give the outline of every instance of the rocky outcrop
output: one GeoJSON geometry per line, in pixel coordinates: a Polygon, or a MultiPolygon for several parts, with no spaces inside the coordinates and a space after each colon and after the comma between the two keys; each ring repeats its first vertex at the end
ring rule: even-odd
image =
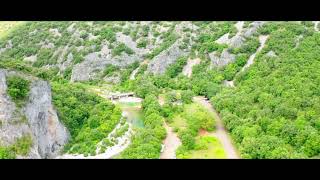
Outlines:
{"type": "Polygon", "coordinates": [[[26,57],[23,59],[24,61],[33,63],[37,61],[37,54],[35,55],[33,55],[26,57]]]}
{"type": "Polygon", "coordinates": [[[230,53],[227,48],[226,50],[225,48],[225,51],[224,49],[220,56],[217,56],[216,52],[213,52],[209,54],[209,56],[214,67],[222,67],[230,63],[235,61],[235,55],[230,53]]]}
{"type": "Polygon", "coordinates": [[[152,59],[148,66],[148,71],[157,74],[162,74],[166,71],[167,67],[174,63],[177,59],[178,58],[187,54],[188,53],[184,51],[179,48],[179,41],[176,41],[173,45],[166,50],[163,51],[158,55],[152,59]]]}
{"type": "Polygon", "coordinates": [[[227,33],[225,34],[215,41],[216,43],[221,44],[229,44],[230,43],[229,34],[230,33],[227,33]]]}
{"type": "MultiPolygon", "coordinates": [[[[257,32],[258,28],[259,28],[266,22],[260,21],[256,21],[252,22],[248,28],[243,29],[243,25],[244,23],[243,21],[239,21],[235,25],[238,31],[237,34],[230,39],[228,39],[229,33],[226,34],[219,38],[216,42],[222,44],[228,44],[230,47],[235,48],[242,46],[246,39],[247,38],[251,37],[253,34],[257,32]]],[[[220,57],[216,55],[216,51],[209,54],[209,56],[213,64],[213,66],[217,67],[221,67],[226,65],[235,60],[235,55],[229,53],[227,49],[226,49],[221,53],[220,57]]]]}
{"type": "Polygon", "coordinates": [[[116,66],[123,67],[127,66],[137,61],[139,61],[143,60],[142,57],[136,54],[129,55],[123,52],[121,56],[112,57],[111,52],[107,47],[108,46],[104,46],[101,51],[102,52],[97,52],[91,53],[86,56],[84,61],[74,66],[71,77],[71,82],[80,81],[85,81],[90,80],[95,78],[97,74],[103,70],[107,64],[111,64],[116,66]]]}
{"type": "Polygon", "coordinates": [[[276,53],[275,52],[271,50],[272,51],[270,51],[265,55],[268,57],[277,57],[276,53]]]}
{"type": "Polygon", "coordinates": [[[244,31],[243,36],[246,37],[246,38],[251,36],[255,33],[256,33],[259,28],[265,23],[267,22],[264,21],[256,21],[252,22],[248,28],[244,31]]]}
{"type": "Polygon", "coordinates": [[[54,28],[55,29],[49,29],[49,32],[52,33],[53,36],[56,37],[61,37],[61,34],[58,29],[54,28]]]}
{"type": "Polygon", "coordinates": [[[17,108],[15,104],[7,94],[6,77],[12,75],[20,75],[19,73],[13,72],[8,72],[5,70],[0,70],[0,119],[1,123],[0,128],[0,146],[8,146],[14,144],[17,139],[27,135],[32,136],[32,146],[28,155],[24,157],[20,156],[16,156],[19,158],[30,158],[34,159],[41,158],[53,158],[58,155],[60,151],[67,142],[69,137],[69,134],[66,128],[60,123],[56,112],[51,103],[51,89],[48,82],[28,77],[25,77],[33,82],[32,83],[27,103],[24,108],[17,108]]]}
{"type": "Polygon", "coordinates": [[[103,80],[106,82],[114,84],[117,84],[121,82],[121,77],[120,73],[116,73],[111,76],[104,77],[103,80]]]}
{"type": "Polygon", "coordinates": [[[67,60],[65,61],[61,64],[59,64],[59,68],[61,72],[62,70],[62,72],[66,70],[68,67],[72,66],[73,61],[73,57],[74,58],[72,53],[69,53],[67,57],[67,60]]]}
{"type": "Polygon", "coordinates": [[[148,49],[143,49],[137,48],[137,43],[134,41],[133,41],[131,37],[123,34],[124,33],[119,32],[117,34],[116,32],[116,37],[117,41],[123,43],[127,46],[134,51],[134,53],[139,55],[140,56],[146,54],[148,51],[148,49]]]}
{"type": "Polygon", "coordinates": [[[238,31],[237,34],[230,39],[229,38],[229,33],[225,34],[215,41],[220,44],[227,44],[231,47],[232,47],[236,48],[241,46],[245,41],[245,39],[250,37],[255,33],[257,32],[258,28],[259,28],[266,22],[262,21],[256,21],[252,22],[248,28],[243,29],[244,22],[242,21],[238,21],[235,25],[238,31]]]}
{"type": "Polygon", "coordinates": [[[251,23],[249,27],[243,30],[242,31],[242,32],[238,34],[231,39],[230,46],[233,47],[239,47],[244,43],[245,39],[250,37],[255,33],[256,33],[259,28],[266,22],[262,21],[253,21],[255,22],[251,23]]]}
{"type": "Polygon", "coordinates": [[[6,93],[7,89],[6,81],[7,71],[3,70],[0,69],[0,146],[7,146],[15,143],[16,139],[20,138],[27,134],[31,133],[31,132],[27,124],[23,123],[19,123],[20,119],[19,114],[16,113],[17,109],[14,103],[6,93]]]}
{"type": "Polygon", "coordinates": [[[34,142],[34,146],[37,147],[40,157],[45,158],[52,158],[56,156],[67,142],[69,137],[67,129],[60,123],[56,112],[53,107],[51,103],[51,89],[49,83],[45,81],[39,80],[32,83],[28,102],[25,109],[25,114],[28,120],[28,122],[32,131],[34,142]]]}

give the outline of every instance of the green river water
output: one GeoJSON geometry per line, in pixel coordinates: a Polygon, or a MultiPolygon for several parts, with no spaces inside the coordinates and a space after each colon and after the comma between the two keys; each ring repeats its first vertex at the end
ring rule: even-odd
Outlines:
{"type": "Polygon", "coordinates": [[[124,113],[125,112],[127,115],[127,120],[131,125],[132,123],[133,127],[142,128],[144,127],[143,120],[143,114],[141,108],[141,103],[125,102],[117,102],[117,106],[118,104],[124,113]]]}

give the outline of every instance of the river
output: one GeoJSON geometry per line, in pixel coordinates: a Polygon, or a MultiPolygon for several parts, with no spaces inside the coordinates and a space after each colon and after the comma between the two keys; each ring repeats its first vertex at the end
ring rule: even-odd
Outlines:
{"type": "MultiPolygon", "coordinates": [[[[82,154],[64,154],[55,158],[60,159],[111,159],[118,155],[119,154],[129,146],[131,142],[130,142],[132,134],[133,134],[136,128],[142,128],[144,127],[143,120],[143,115],[141,109],[141,103],[142,99],[134,97],[127,97],[125,98],[120,98],[119,100],[111,101],[115,104],[119,106],[122,110],[122,116],[127,118],[126,119],[128,124],[129,124],[129,128],[127,132],[122,136],[117,138],[118,143],[111,147],[107,148],[105,152],[94,156],[86,156],[86,157],[82,154]]],[[[111,133],[105,138],[110,138],[110,135],[115,133],[121,126],[120,122],[111,133]]],[[[99,152],[100,148],[100,144],[99,146],[98,144],[96,152],[99,152]]]]}

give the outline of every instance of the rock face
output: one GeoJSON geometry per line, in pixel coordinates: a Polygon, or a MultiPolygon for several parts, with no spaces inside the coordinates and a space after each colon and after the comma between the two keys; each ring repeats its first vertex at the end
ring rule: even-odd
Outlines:
{"type": "MultiPolygon", "coordinates": [[[[238,31],[237,34],[230,39],[228,39],[228,33],[219,38],[216,42],[220,44],[228,44],[230,47],[235,48],[242,46],[246,39],[247,38],[251,37],[253,34],[257,32],[258,28],[259,28],[266,22],[262,21],[256,21],[252,22],[248,28],[243,29],[244,22],[243,21],[239,21],[235,25],[238,31]]],[[[213,64],[213,66],[217,67],[221,67],[226,65],[235,60],[235,55],[229,53],[227,49],[226,49],[221,53],[220,57],[216,55],[216,52],[210,53],[209,56],[213,64]]]]}
{"type": "Polygon", "coordinates": [[[255,33],[257,32],[258,28],[259,28],[266,22],[262,21],[256,21],[252,22],[248,28],[243,29],[244,22],[242,21],[238,21],[235,25],[238,31],[237,34],[230,39],[228,38],[229,34],[230,33],[225,34],[215,41],[220,44],[227,44],[231,47],[235,47],[235,48],[239,47],[244,43],[245,39],[250,37],[255,33]]]}
{"type": "Polygon", "coordinates": [[[104,69],[107,64],[111,64],[120,67],[124,67],[129,65],[137,61],[141,61],[143,60],[143,56],[146,52],[147,51],[136,48],[136,44],[131,39],[131,38],[121,34],[118,34],[117,37],[119,42],[122,42],[132,49],[135,53],[130,55],[123,53],[119,56],[117,56],[113,57],[111,51],[106,44],[103,46],[100,52],[95,52],[91,53],[84,57],[84,61],[74,66],[71,77],[71,82],[80,81],[85,81],[90,80],[95,78],[98,72],[100,72],[104,69]]]}
{"type": "Polygon", "coordinates": [[[179,48],[179,41],[177,41],[170,47],[166,50],[163,51],[158,55],[152,59],[148,66],[148,71],[157,74],[163,74],[166,70],[167,67],[172,64],[181,56],[183,56],[187,54],[187,53],[179,48]]]}
{"type": "Polygon", "coordinates": [[[5,91],[7,91],[6,78],[9,74],[16,74],[13,72],[9,72],[0,69],[0,119],[1,123],[0,128],[0,145],[7,146],[15,143],[16,140],[26,135],[31,135],[33,143],[29,153],[26,157],[17,157],[20,158],[30,158],[34,159],[39,158],[53,158],[58,155],[64,144],[67,143],[69,136],[67,129],[60,123],[56,112],[51,103],[51,89],[48,82],[40,80],[33,80],[30,90],[28,100],[26,106],[23,108],[17,108],[5,91]]]}
{"type": "Polygon", "coordinates": [[[95,52],[90,54],[86,56],[84,61],[74,66],[71,77],[71,82],[80,81],[86,81],[92,79],[96,76],[97,72],[99,72],[103,70],[107,64],[111,64],[116,66],[123,67],[127,66],[135,62],[136,61],[142,61],[141,57],[138,56],[134,54],[132,55],[128,55],[124,53],[120,56],[115,57],[111,57],[110,53],[105,56],[107,57],[99,57],[99,53],[95,52]]]}
{"type": "Polygon", "coordinates": [[[7,146],[12,144],[15,143],[15,140],[31,132],[27,124],[22,123],[18,123],[16,122],[20,119],[19,118],[15,112],[16,112],[16,107],[14,103],[6,93],[7,89],[6,80],[7,71],[3,70],[0,69],[0,146],[7,146]]]}
{"type": "Polygon", "coordinates": [[[247,38],[248,37],[252,36],[256,31],[257,33],[258,28],[259,28],[266,22],[262,21],[254,21],[254,22],[250,24],[250,26],[243,34],[243,36],[247,38]]]}
{"type": "Polygon", "coordinates": [[[227,49],[226,49],[221,53],[220,57],[216,55],[216,52],[210,53],[209,56],[213,65],[213,66],[217,67],[221,67],[226,65],[230,63],[231,62],[235,61],[235,55],[234,55],[230,53],[229,53],[227,49]]]}
{"type": "Polygon", "coordinates": [[[35,140],[34,143],[38,148],[38,152],[42,158],[52,158],[56,156],[62,148],[65,143],[66,145],[69,136],[66,128],[59,122],[57,114],[53,107],[51,103],[51,89],[49,84],[45,81],[40,80],[38,81],[34,81],[32,85],[28,103],[26,106],[25,113],[27,118],[35,140]]]}
{"type": "Polygon", "coordinates": [[[137,48],[137,43],[134,41],[133,41],[131,37],[123,34],[124,33],[119,32],[117,34],[116,32],[116,37],[117,41],[123,43],[135,52],[135,54],[138,54],[140,56],[147,53],[148,51],[147,49],[143,49],[137,48]]]}
{"type": "Polygon", "coordinates": [[[215,41],[216,43],[221,44],[229,44],[230,42],[229,37],[229,33],[227,33],[225,34],[215,41]]]}

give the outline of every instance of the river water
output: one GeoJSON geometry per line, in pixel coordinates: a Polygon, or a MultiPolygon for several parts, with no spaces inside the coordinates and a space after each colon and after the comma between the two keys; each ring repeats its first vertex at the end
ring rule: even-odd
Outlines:
{"type": "Polygon", "coordinates": [[[119,105],[123,112],[123,117],[124,115],[127,119],[128,123],[132,124],[132,125],[134,128],[139,127],[137,128],[142,128],[144,127],[143,118],[144,117],[142,112],[141,105],[141,98],[129,97],[127,98],[123,98],[117,101],[114,101],[115,104],[119,105]]]}
{"type": "MultiPolygon", "coordinates": [[[[141,107],[141,101],[143,101],[139,98],[131,97],[127,97],[129,98],[122,98],[118,100],[112,102],[117,105],[121,108],[123,117],[126,117],[127,121],[129,124],[129,129],[125,134],[124,136],[118,138],[118,142],[117,144],[113,146],[108,148],[104,153],[98,154],[94,156],[88,156],[86,157],[82,154],[65,154],[61,156],[55,157],[58,159],[105,159],[114,158],[118,156],[123,150],[129,146],[130,142],[131,134],[134,133],[135,129],[144,127],[143,119],[143,115],[141,107]]],[[[115,130],[120,127],[119,123],[116,128],[113,130],[115,130]]],[[[98,147],[97,152],[99,152],[99,148],[98,147]]]]}

